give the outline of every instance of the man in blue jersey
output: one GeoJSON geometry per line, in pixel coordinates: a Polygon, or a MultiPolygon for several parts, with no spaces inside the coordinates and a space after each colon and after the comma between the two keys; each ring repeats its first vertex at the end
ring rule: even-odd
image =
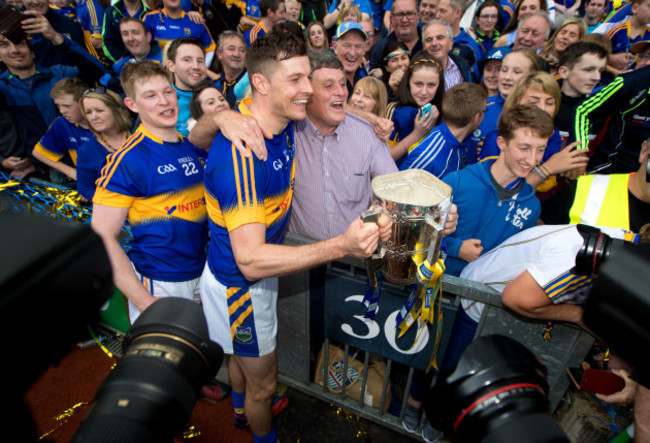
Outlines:
{"type": "MultiPolygon", "coordinates": [[[[212,339],[218,342],[231,357],[229,361],[229,376],[233,391],[236,424],[243,425],[248,420],[256,441],[273,442],[278,440],[272,425],[272,398],[276,388],[277,360],[275,349],[277,324],[276,312],[277,292],[277,276],[299,271],[351,254],[364,258],[374,251],[381,233],[376,225],[365,225],[357,218],[342,235],[318,243],[296,247],[282,246],[282,242],[290,214],[295,170],[293,126],[292,121],[304,119],[312,90],[309,78],[310,65],[304,40],[289,33],[272,32],[255,40],[247,55],[247,65],[252,91],[252,99],[241,104],[239,110],[254,117],[273,137],[267,141],[268,160],[262,161],[239,153],[231,142],[219,133],[212,145],[205,178],[205,197],[209,215],[210,237],[208,261],[202,277],[201,296],[212,339]]],[[[385,225],[381,235],[387,236],[390,226],[385,225]]]]}
{"type": "Polygon", "coordinates": [[[271,31],[272,28],[277,22],[285,19],[286,15],[285,3],[280,0],[261,0],[259,4],[261,18],[254,26],[247,30],[244,36],[247,46],[249,46],[258,38],[271,31]]]}
{"type": "Polygon", "coordinates": [[[476,154],[477,144],[470,136],[478,127],[482,121],[487,99],[487,92],[482,86],[465,82],[452,87],[444,96],[442,103],[442,123],[435,128],[421,140],[416,143],[400,166],[400,170],[411,169],[421,169],[426,170],[441,179],[448,174],[461,169],[468,165],[476,163],[477,158],[476,154]]]}
{"type": "Polygon", "coordinates": [[[130,321],[135,321],[139,314],[158,298],[172,296],[198,300],[198,284],[205,261],[205,247],[207,243],[206,208],[203,193],[203,166],[206,153],[178,135],[176,128],[178,113],[176,93],[164,68],[154,61],[145,61],[124,66],[121,78],[126,97],[124,101],[127,107],[139,116],[141,124],[132,136],[114,153],[108,156],[97,183],[97,189],[93,201],[92,227],[102,238],[111,262],[115,285],[128,298],[130,321]],[[133,233],[128,256],[117,240],[127,216],[133,233]]]}

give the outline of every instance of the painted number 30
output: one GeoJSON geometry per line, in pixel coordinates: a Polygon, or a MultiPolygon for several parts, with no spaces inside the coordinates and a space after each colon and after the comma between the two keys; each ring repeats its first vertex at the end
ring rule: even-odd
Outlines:
{"type": "MultiPolygon", "coordinates": [[[[412,343],[408,345],[408,349],[403,349],[398,346],[396,340],[397,329],[396,326],[396,320],[399,310],[394,310],[387,318],[384,324],[384,334],[387,341],[393,349],[403,354],[416,354],[425,348],[429,339],[429,332],[424,322],[418,325],[416,337],[419,337],[414,345],[412,343]]],[[[376,321],[365,318],[361,315],[353,316],[362,323],[366,327],[367,331],[366,335],[361,335],[355,332],[353,327],[347,323],[341,324],[341,329],[347,334],[358,339],[370,340],[378,336],[381,331],[381,327],[376,321]]],[[[352,295],[345,299],[346,302],[360,303],[364,300],[362,295],[352,295]]]]}

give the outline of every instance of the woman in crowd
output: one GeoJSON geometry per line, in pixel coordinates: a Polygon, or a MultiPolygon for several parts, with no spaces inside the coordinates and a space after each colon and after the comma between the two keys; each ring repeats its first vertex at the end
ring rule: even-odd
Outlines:
{"type": "Polygon", "coordinates": [[[396,100],[388,106],[386,117],[394,122],[394,130],[390,137],[391,155],[399,167],[400,160],[412,145],[427,134],[434,127],[440,123],[441,117],[440,112],[444,90],[444,72],[439,62],[425,55],[417,55],[407,69],[400,83],[396,96],[396,100]],[[423,114],[420,109],[427,105],[431,105],[430,112],[423,114]]]}
{"type": "Polygon", "coordinates": [[[501,114],[506,98],[519,79],[530,72],[536,72],[540,70],[540,64],[539,59],[533,51],[527,50],[518,50],[507,53],[502,61],[500,70],[498,74],[497,94],[488,98],[486,109],[483,120],[477,131],[472,136],[476,142],[480,145],[481,139],[485,138],[487,134],[497,129],[498,118],[501,114]]]}
{"type": "Polygon", "coordinates": [[[479,59],[484,54],[490,51],[500,36],[498,29],[500,14],[500,6],[498,2],[494,0],[486,0],[477,8],[475,16],[476,28],[473,33],[476,41],[481,49],[481,54],[476,54],[479,59]]]}
{"type": "Polygon", "coordinates": [[[538,55],[545,60],[549,66],[549,71],[553,76],[557,71],[558,67],[557,64],[560,57],[563,54],[567,47],[582,40],[587,35],[587,27],[584,21],[577,17],[570,17],[564,21],[560,27],[556,29],[552,36],[544,45],[538,55]]]}
{"type": "Polygon", "coordinates": [[[77,188],[80,195],[88,201],[92,201],[95,191],[95,184],[107,155],[119,149],[129,137],[132,126],[132,121],[129,113],[123,102],[117,94],[102,87],[98,87],[85,92],[79,102],[83,114],[94,136],[80,147],[77,154],[77,188]]]}
{"type": "Polygon", "coordinates": [[[394,41],[387,44],[383,52],[382,67],[371,71],[369,75],[379,78],[383,81],[388,93],[389,101],[396,95],[400,83],[410,63],[410,57],[408,47],[402,42],[394,41]]]}
{"type": "Polygon", "coordinates": [[[229,109],[229,105],[227,101],[220,91],[217,89],[211,81],[205,80],[195,86],[192,97],[190,101],[190,108],[191,118],[188,122],[188,130],[191,130],[202,115],[220,110],[229,109]]]}
{"type": "Polygon", "coordinates": [[[326,30],[324,26],[321,22],[317,21],[313,21],[307,26],[306,35],[306,39],[308,48],[314,50],[329,49],[327,38],[327,34],[326,30]]]}
{"type": "MultiPolygon", "coordinates": [[[[553,119],[559,110],[561,97],[560,87],[551,75],[543,71],[529,73],[521,78],[510,92],[503,107],[504,111],[518,104],[533,104],[549,114],[553,119]]],[[[542,159],[539,166],[529,174],[526,180],[540,191],[546,191],[556,184],[556,180],[551,180],[544,187],[538,188],[553,176],[580,167],[586,167],[588,159],[585,150],[572,150],[574,144],[562,149],[562,139],[556,127],[553,134],[549,139],[542,159]]],[[[481,160],[491,157],[497,157],[500,151],[497,140],[498,135],[495,129],[486,136],[480,156],[481,160]]]]}
{"type": "Polygon", "coordinates": [[[355,84],[353,92],[349,99],[349,106],[354,109],[371,113],[379,117],[384,117],[386,113],[387,101],[387,94],[385,86],[380,80],[370,76],[361,79],[355,84]]]}
{"type": "Polygon", "coordinates": [[[501,69],[503,57],[512,50],[508,48],[493,48],[484,55],[477,63],[481,77],[481,84],[488,90],[488,98],[496,95],[499,93],[498,84],[499,73],[501,69]]]}

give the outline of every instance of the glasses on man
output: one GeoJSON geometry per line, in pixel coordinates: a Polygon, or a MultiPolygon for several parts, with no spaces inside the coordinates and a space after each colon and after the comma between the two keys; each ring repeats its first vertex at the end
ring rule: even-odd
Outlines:
{"type": "Polygon", "coordinates": [[[391,16],[396,18],[396,19],[400,20],[404,18],[411,20],[417,15],[417,12],[413,11],[405,11],[401,12],[396,12],[391,15],[391,16]]]}

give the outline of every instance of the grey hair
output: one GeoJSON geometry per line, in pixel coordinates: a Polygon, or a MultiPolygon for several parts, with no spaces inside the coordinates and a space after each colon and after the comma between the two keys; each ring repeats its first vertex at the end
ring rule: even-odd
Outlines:
{"type": "Polygon", "coordinates": [[[218,37],[217,43],[217,47],[221,50],[223,50],[223,47],[225,43],[225,40],[231,37],[235,37],[239,38],[242,43],[246,44],[246,42],[244,36],[239,32],[230,30],[226,30],[221,33],[218,37]]]}
{"type": "Polygon", "coordinates": [[[517,27],[517,33],[521,27],[526,21],[532,17],[538,16],[544,18],[547,25],[546,40],[548,40],[550,36],[553,25],[553,22],[549,19],[547,11],[539,10],[523,18],[519,23],[517,27]]]}
{"type": "Polygon", "coordinates": [[[445,26],[447,30],[447,36],[452,40],[454,39],[453,32],[452,28],[450,24],[442,20],[437,19],[433,19],[422,28],[422,35],[424,35],[424,33],[428,27],[434,24],[439,24],[445,26]]]}
{"type": "Polygon", "coordinates": [[[342,71],[344,70],[342,63],[338,58],[332,51],[325,49],[323,50],[309,50],[308,54],[310,62],[311,73],[317,70],[322,68],[339,69],[342,71]]]}

